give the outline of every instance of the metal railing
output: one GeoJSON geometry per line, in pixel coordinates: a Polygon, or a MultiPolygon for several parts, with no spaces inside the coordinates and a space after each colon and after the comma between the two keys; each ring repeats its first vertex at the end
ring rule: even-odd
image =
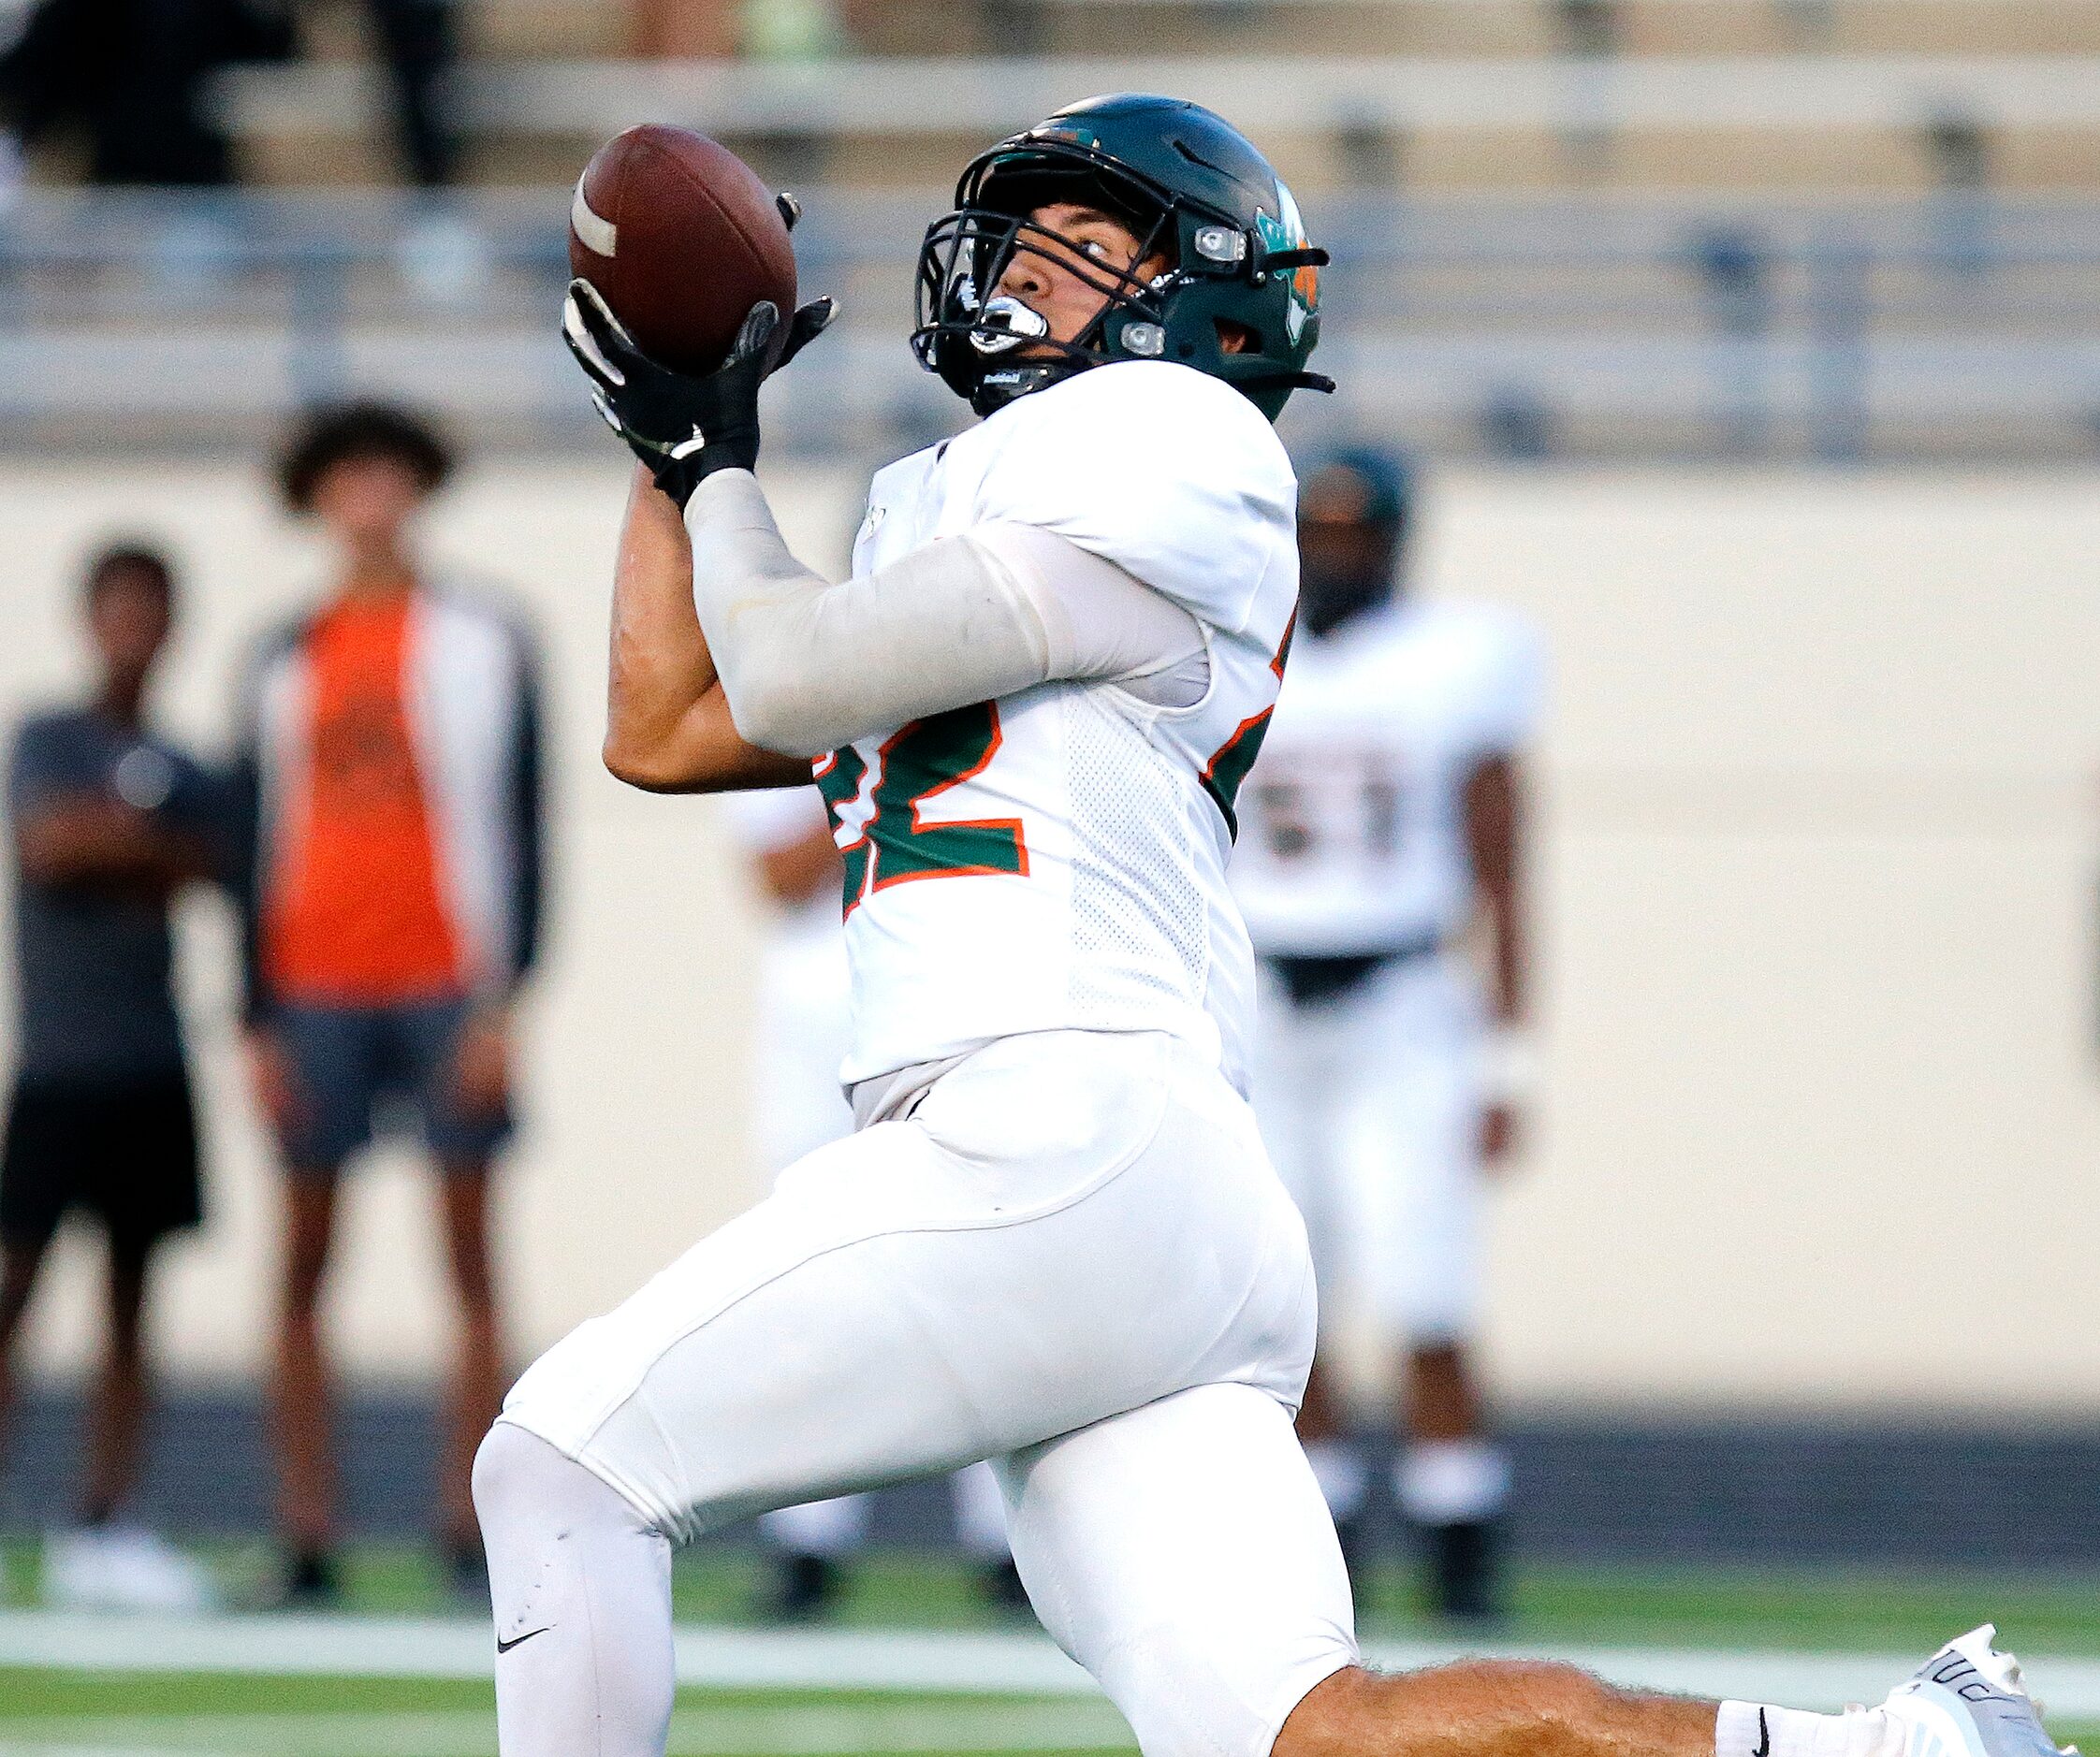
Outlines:
{"type": "MultiPolygon", "coordinates": [[[[1294,432],[1339,424],[1396,432],[1433,451],[1534,457],[2080,458],[2100,443],[2100,202],[1951,196],[1929,203],[1420,199],[1355,193],[1307,203],[1316,234],[1333,250],[1320,364],[1344,385],[1332,405],[1301,398],[1285,419],[1294,432]]],[[[553,327],[567,261],[561,192],[489,193],[440,205],[380,194],[183,197],[36,194],[0,213],[0,446],[252,443],[302,402],[354,391],[407,395],[444,411],[488,445],[532,447],[585,443],[595,428],[553,327]]],[[[772,392],[775,443],[804,451],[888,452],[954,428],[963,416],[947,391],[918,370],[903,342],[916,241],[939,197],[816,191],[797,238],[804,288],[840,294],[847,321],[772,392]]]]}

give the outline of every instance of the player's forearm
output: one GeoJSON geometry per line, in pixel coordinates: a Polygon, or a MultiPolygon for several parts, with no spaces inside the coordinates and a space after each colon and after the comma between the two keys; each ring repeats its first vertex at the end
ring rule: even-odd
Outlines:
{"type": "Polygon", "coordinates": [[[616,564],[611,617],[606,761],[619,773],[617,759],[639,760],[673,734],[680,721],[716,683],[714,668],[691,600],[691,551],[676,508],[639,470],[633,482],[616,564]]]}
{"type": "Polygon", "coordinates": [[[1496,1021],[1507,1026],[1523,1023],[1527,1009],[1528,923],[1523,885],[1524,825],[1522,777],[1516,757],[1498,753],[1483,760],[1472,774],[1466,791],[1466,821],[1469,853],[1490,937],[1491,1002],[1496,1021]]]}
{"type": "Polygon", "coordinates": [[[211,853],[197,838],[161,826],[148,814],[112,801],[83,799],[56,804],[25,817],[18,831],[18,853],[22,872],[36,882],[52,886],[77,885],[166,893],[211,874],[211,853]]]}
{"type": "Polygon", "coordinates": [[[782,906],[796,907],[829,890],[836,890],[839,880],[839,852],[828,828],[818,828],[797,841],[759,853],[757,866],[766,893],[782,906]]]}
{"type": "Polygon", "coordinates": [[[1526,982],[1528,965],[1528,931],[1520,896],[1512,890],[1489,896],[1488,910],[1493,951],[1490,961],[1493,987],[1490,998],[1495,1021],[1504,1027],[1522,1025],[1527,1018],[1529,1000],[1526,982]]]}
{"type": "Polygon", "coordinates": [[[616,749],[608,738],[605,763],[616,777],[642,791],[668,794],[723,792],[808,784],[811,780],[810,761],[753,747],[737,732],[722,691],[719,687],[710,689],[676,724],[642,747],[616,749]]]}
{"type": "Polygon", "coordinates": [[[806,782],[808,763],[752,747],[737,735],[693,602],[691,545],[676,506],[637,470],[621,534],[613,599],[605,763],[617,777],[646,791],[667,792],[709,791],[806,782]]]}
{"type": "Polygon", "coordinates": [[[751,743],[812,756],[924,716],[1012,693],[1051,675],[1050,642],[1039,614],[987,552],[966,537],[938,541],[868,577],[835,586],[804,567],[787,550],[753,476],[732,469],[704,480],[687,508],[697,614],[738,731],[751,743]]]}

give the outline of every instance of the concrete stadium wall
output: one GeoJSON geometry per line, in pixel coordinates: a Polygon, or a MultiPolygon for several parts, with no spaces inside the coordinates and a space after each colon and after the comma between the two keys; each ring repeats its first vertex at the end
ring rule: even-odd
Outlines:
{"type": "MultiPolygon", "coordinates": [[[[2094,754],[2100,748],[2100,495],[2091,475],[1453,472],[1434,484],[1422,555],[1425,587],[1520,603],[1549,630],[1557,675],[1539,786],[1546,1087],[1527,1161],[1495,1198],[1492,1350],[1498,1386],[1529,1403],[1896,1405],[2068,1415],[2100,1404],[2100,1343],[2089,1278],[2100,1253],[2100,1094],[2093,1070],[2094,754]]],[[[605,585],[624,473],[613,461],[477,468],[432,517],[429,546],[514,583],[543,618],[552,655],[557,866],[550,962],[529,1007],[525,1132],[503,1211],[520,1357],[614,1300],[758,1190],[745,1133],[747,996],[757,913],[708,805],[630,794],[598,769],[605,585]]],[[[171,724],[215,745],[242,637],[300,597],[317,559],[245,468],[125,463],[0,469],[0,704],[10,717],[76,676],[67,584],[85,549],[110,531],[165,536],[188,567],[189,608],[163,699],[171,724]]],[[[266,1358],[273,1191],[234,1044],[224,913],[201,902],[184,919],[184,974],[210,1111],[212,1226],[170,1262],[163,1352],[190,1376],[246,1376],[266,1358]]],[[[421,1378],[439,1362],[447,1320],[414,1159],[389,1151],[358,1179],[334,1308],[346,1357],[367,1379],[421,1378]]],[[[774,482],[786,521],[811,560],[839,561],[861,486],[840,474],[781,472],[774,482]]],[[[35,1340],[40,1369],[66,1374],[86,1357],[92,1291],[77,1244],[53,1278],[35,1340]]]]}

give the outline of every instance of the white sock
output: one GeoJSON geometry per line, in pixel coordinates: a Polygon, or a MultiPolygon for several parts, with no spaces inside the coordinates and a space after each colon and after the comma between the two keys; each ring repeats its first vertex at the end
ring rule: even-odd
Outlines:
{"type": "Polygon", "coordinates": [[[1011,1556],[1005,1503],[997,1474],[989,1462],[980,1462],[956,1473],[951,1480],[957,1540],[966,1554],[982,1562],[1001,1562],[1011,1556]]]}
{"type": "Polygon", "coordinates": [[[1350,1519],[1360,1511],[1367,1489],[1369,1471],[1359,1449],[1348,1441],[1316,1440],[1305,1444],[1305,1453],[1331,1515],[1337,1523],[1350,1519]]]}
{"type": "Polygon", "coordinates": [[[1488,1519],[1500,1510],[1509,1492],[1511,1467],[1507,1452],[1493,1442],[1478,1439],[1414,1443],[1407,1445],[1393,1466],[1393,1492],[1401,1512],[1417,1525],[1434,1526],[1472,1523],[1488,1519]]]}
{"type": "Polygon", "coordinates": [[[1840,1715],[1827,1715],[1736,1701],[1723,1701],[1718,1707],[1715,1736],[1716,1757],[1902,1757],[1905,1739],[1903,1726],[1881,1709],[1855,1709],[1840,1715]]]}
{"type": "Polygon", "coordinates": [[[486,1546],[497,1638],[495,1677],[501,1757],[664,1757],[675,1692],[668,1541],[609,1486],[537,1436],[499,1420],[476,1454],[473,1487],[486,1546]]]}
{"type": "Polygon", "coordinates": [[[768,1544],[791,1555],[837,1560],[860,1548],[865,1544],[871,1517],[872,1499],[861,1493],[773,1510],[760,1516],[758,1524],[768,1544]]]}

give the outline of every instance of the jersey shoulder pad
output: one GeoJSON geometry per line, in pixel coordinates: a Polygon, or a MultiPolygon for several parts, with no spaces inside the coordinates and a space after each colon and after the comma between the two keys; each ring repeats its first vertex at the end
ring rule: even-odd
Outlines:
{"type": "Polygon", "coordinates": [[[951,442],[916,451],[878,470],[871,479],[865,509],[853,542],[853,570],[857,576],[871,567],[883,547],[885,527],[895,512],[916,501],[928,475],[935,470],[951,442]]]}
{"type": "Polygon", "coordinates": [[[1130,361],[1098,367],[1008,405],[979,429],[987,447],[972,513],[977,523],[1002,520],[1042,526],[1117,565],[1212,625],[1235,634],[1248,628],[1265,593],[1293,599],[1296,590],[1295,479],[1286,452],[1264,416],[1238,391],[1192,369],[1171,363],[1130,361]]]}
{"type": "Polygon", "coordinates": [[[910,454],[878,469],[871,478],[868,499],[871,503],[880,503],[894,498],[899,489],[916,486],[938,461],[950,442],[944,442],[910,454]]]}

